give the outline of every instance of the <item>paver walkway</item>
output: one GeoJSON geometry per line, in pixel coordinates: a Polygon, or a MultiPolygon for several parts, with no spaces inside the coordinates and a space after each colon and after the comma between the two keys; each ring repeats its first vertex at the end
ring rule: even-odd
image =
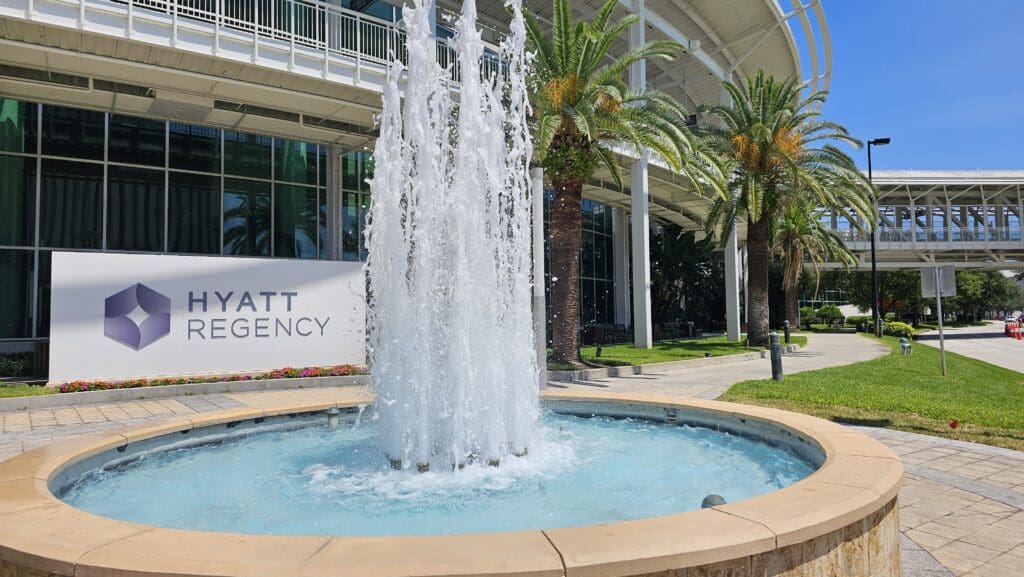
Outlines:
{"type": "MultiPolygon", "coordinates": [[[[586,387],[613,387],[617,390],[641,392],[653,392],[708,399],[716,398],[725,392],[731,385],[744,380],[771,378],[770,358],[759,358],[733,363],[681,369],[663,372],[597,379],[571,384],[554,382],[554,386],[571,388],[586,387]]],[[[888,347],[857,335],[821,333],[808,336],[808,346],[783,357],[784,373],[792,373],[860,362],[883,356],[889,352],[888,347]]]]}
{"type": "MultiPolygon", "coordinates": [[[[860,428],[903,456],[908,480],[900,495],[900,519],[903,532],[903,577],[1024,577],[1024,453],[1015,451],[885,429],[860,428]]],[[[333,400],[363,391],[358,387],[346,387],[208,395],[90,405],[44,411],[0,413],[0,460],[69,437],[141,423],[170,419],[174,416],[243,407],[260,407],[284,403],[333,400]]],[[[713,398],[739,380],[768,376],[768,361],[761,359],[653,375],[641,375],[576,384],[551,383],[560,387],[606,387],[621,390],[646,391],[713,398]]],[[[884,354],[887,349],[856,335],[811,335],[807,349],[784,358],[787,373],[856,362],[884,354]]]]}
{"type": "MultiPolygon", "coordinates": [[[[953,329],[944,329],[946,350],[1020,372],[1024,373],[1024,341],[1018,341],[1004,335],[1003,322],[997,322],[978,327],[969,327],[953,329]]],[[[938,331],[930,331],[917,337],[921,343],[939,348],[938,331]]]]}

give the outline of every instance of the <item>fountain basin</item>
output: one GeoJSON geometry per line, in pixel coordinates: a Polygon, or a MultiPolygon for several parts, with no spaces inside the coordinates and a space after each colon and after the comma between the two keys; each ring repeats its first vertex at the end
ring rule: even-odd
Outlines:
{"type": "Polygon", "coordinates": [[[768,575],[837,574],[854,577],[895,577],[899,575],[899,532],[895,499],[904,475],[898,458],[884,446],[859,433],[813,417],[755,407],[654,395],[550,392],[544,396],[561,411],[606,414],[689,423],[750,436],[786,446],[806,458],[820,462],[818,469],[804,480],[772,493],[712,508],[614,523],[540,530],[436,536],[362,537],[305,536],[295,537],[208,532],[161,528],[96,516],[68,505],[56,498],[50,487],[60,487],[81,463],[106,452],[164,442],[194,429],[255,427],[274,418],[311,418],[333,407],[348,408],[373,401],[365,392],[343,391],[334,402],[293,404],[219,412],[83,438],[32,451],[0,464],[0,564],[5,574],[20,575],[279,575],[641,575],[686,568],[686,575],[768,575]]]}

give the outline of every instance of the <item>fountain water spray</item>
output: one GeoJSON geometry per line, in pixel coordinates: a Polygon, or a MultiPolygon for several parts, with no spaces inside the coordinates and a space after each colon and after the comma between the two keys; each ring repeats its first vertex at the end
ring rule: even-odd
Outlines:
{"type": "Polygon", "coordinates": [[[526,119],[529,113],[525,80],[528,66],[521,0],[507,1],[512,17],[509,35],[502,45],[500,70],[483,76],[484,44],[476,27],[475,1],[465,0],[454,38],[460,83],[452,85],[453,70],[437,65],[432,1],[417,0],[403,11],[407,35],[408,65],[395,61],[388,72],[371,183],[372,200],[367,233],[368,243],[370,355],[383,448],[394,466],[419,469],[461,467],[473,461],[494,464],[511,455],[523,456],[530,447],[538,414],[537,356],[534,347],[531,304],[531,194],[528,175],[531,148],[526,119]]]}

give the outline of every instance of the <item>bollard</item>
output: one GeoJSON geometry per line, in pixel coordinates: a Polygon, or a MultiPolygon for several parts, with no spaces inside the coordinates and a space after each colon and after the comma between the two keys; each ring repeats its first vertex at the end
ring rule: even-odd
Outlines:
{"type": "Polygon", "coordinates": [[[774,331],[770,333],[770,351],[772,378],[776,381],[783,381],[782,355],[778,332],[774,331]]]}
{"type": "Polygon", "coordinates": [[[900,338],[900,344],[901,354],[904,356],[908,356],[912,351],[912,346],[906,338],[900,338]]]}
{"type": "Polygon", "coordinates": [[[791,331],[790,322],[786,319],[783,324],[784,328],[784,341],[787,345],[791,343],[791,331]]]}

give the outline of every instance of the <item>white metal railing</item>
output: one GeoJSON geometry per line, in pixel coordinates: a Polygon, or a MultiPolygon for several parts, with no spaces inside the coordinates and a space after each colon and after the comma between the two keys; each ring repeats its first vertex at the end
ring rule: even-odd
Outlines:
{"type": "MultiPolygon", "coordinates": [[[[933,242],[1022,242],[1022,232],[1020,227],[990,227],[986,230],[982,227],[971,228],[955,226],[948,229],[944,227],[904,229],[882,228],[878,230],[878,243],[895,244],[905,244],[933,242]]],[[[859,231],[855,229],[844,229],[835,231],[843,242],[871,242],[870,231],[859,231]]]]}
{"type": "MultiPolygon", "coordinates": [[[[167,14],[174,18],[180,17],[212,23],[216,26],[247,32],[263,38],[270,38],[321,52],[327,57],[341,55],[385,65],[391,61],[392,55],[407,64],[406,34],[399,22],[390,22],[352,10],[319,2],[309,2],[302,0],[110,0],[133,9],[141,9],[167,14]]],[[[443,67],[451,67],[451,79],[457,81],[461,78],[455,51],[447,39],[437,38],[437,62],[443,67]]],[[[485,54],[482,64],[482,73],[488,77],[498,71],[501,65],[497,52],[485,54]]],[[[496,36],[498,32],[487,28],[489,36],[496,36]]]]}

